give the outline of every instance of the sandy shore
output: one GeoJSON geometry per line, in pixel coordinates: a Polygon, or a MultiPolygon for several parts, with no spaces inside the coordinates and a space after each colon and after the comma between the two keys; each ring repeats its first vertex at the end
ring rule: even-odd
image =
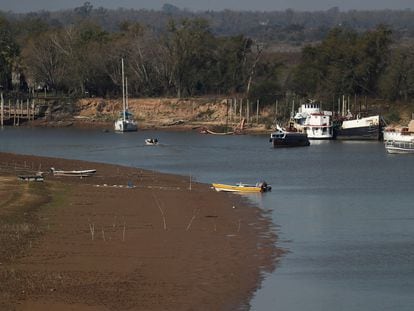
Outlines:
{"type": "Polygon", "coordinates": [[[263,272],[272,270],[280,253],[274,246],[276,238],[270,221],[259,209],[249,206],[241,196],[215,192],[206,184],[190,183],[187,178],[126,167],[77,161],[0,153],[0,248],[0,309],[13,310],[242,310],[249,309],[249,302],[261,281],[263,272]],[[97,169],[96,176],[84,178],[46,176],[43,183],[17,181],[16,175],[41,170],[45,171],[51,167],[62,169],[97,169]]]}
{"type": "MultiPolygon", "coordinates": [[[[71,118],[66,120],[56,121],[49,121],[44,119],[40,119],[27,123],[21,124],[21,126],[34,127],[70,127],[86,129],[98,129],[106,131],[113,131],[113,122],[95,120],[91,119],[79,120],[71,118]]],[[[138,126],[140,131],[152,130],[173,131],[195,131],[199,132],[203,129],[215,130],[216,127],[223,127],[223,123],[211,122],[186,122],[182,124],[170,125],[164,125],[157,122],[149,122],[139,121],[138,126]]],[[[263,125],[255,125],[246,126],[242,131],[237,134],[270,134],[272,129],[267,128],[263,125]]],[[[228,131],[232,131],[231,127],[228,131]]]]}

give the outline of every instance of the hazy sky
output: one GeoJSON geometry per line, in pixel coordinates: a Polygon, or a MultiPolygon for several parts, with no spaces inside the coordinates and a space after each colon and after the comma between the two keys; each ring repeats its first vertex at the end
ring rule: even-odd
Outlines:
{"type": "MultiPolygon", "coordinates": [[[[256,10],[260,11],[279,10],[291,9],[305,11],[326,10],[336,6],[342,11],[354,9],[358,10],[389,9],[414,9],[414,0],[168,0],[170,1],[161,0],[88,0],[95,7],[103,7],[112,9],[122,7],[139,9],[143,8],[150,9],[160,9],[164,3],[169,3],[183,9],[198,10],[221,10],[225,9],[242,10],[256,10]]],[[[0,0],[0,10],[6,11],[25,12],[43,10],[55,11],[55,10],[78,7],[87,1],[83,0],[0,0]]]]}

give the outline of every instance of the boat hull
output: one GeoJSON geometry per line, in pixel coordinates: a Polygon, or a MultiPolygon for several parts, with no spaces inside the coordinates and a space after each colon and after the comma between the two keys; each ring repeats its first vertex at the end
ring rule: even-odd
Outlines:
{"type": "Polygon", "coordinates": [[[302,133],[285,133],[287,134],[282,137],[274,137],[270,138],[270,140],[274,148],[300,147],[309,146],[310,144],[309,140],[306,134],[302,133]]]}
{"type": "Polygon", "coordinates": [[[158,144],[158,140],[156,139],[145,139],[145,144],[151,146],[159,145],[158,144]]]}
{"type": "Polygon", "coordinates": [[[137,123],[131,120],[117,120],[115,123],[114,127],[115,131],[120,132],[130,132],[137,131],[137,123]]]}
{"type": "Polygon", "coordinates": [[[414,143],[412,142],[398,141],[387,141],[385,147],[388,153],[393,154],[414,154],[414,143]]]}
{"type": "Polygon", "coordinates": [[[392,147],[388,147],[390,148],[387,148],[387,152],[391,154],[414,154],[414,149],[408,149],[392,147]]]}
{"type": "Polygon", "coordinates": [[[258,186],[238,185],[231,185],[214,183],[212,185],[216,191],[236,192],[255,193],[265,192],[270,190],[271,188],[270,186],[266,186],[265,188],[258,186]]]}
{"type": "Polygon", "coordinates": [[[369,126],[353,128],[347,128],[345,129],[341,128],[337,128],[334,132],[334,137],[338,140],[380,140],[381,138],[381,131],[380,126],[376,125],[377,126],[369,126]]]}
{"type": "Polygon", "coordinates": [[[51,172],[52,172],[54,176],[58,176],[77,177],[88,177],[93,175],[97,172],[96,171],[95,169],[87,170],[76,170],[70,171],[56,170],[53,168],[51,168],[51,172]]]}
{"type": "Polygon", "coordinates": [[[332,127],[326,128],[326,130],[323,128],[318,128],[312,127],[314,128],[305,128],[305,131],[308,137],[308,139],[313,140],[328,140],[333,138],[333,134],[332,127]]]}

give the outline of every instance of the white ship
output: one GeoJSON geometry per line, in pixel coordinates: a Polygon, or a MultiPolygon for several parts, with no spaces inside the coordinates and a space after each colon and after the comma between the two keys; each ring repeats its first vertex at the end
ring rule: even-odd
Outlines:
{"type": "Polygon", "coordinates": [[[300,131],[306,133],[309,139],[333,139],[333,134],[332,111],[322,111],[319,103],[311,102],[301,105],[294,117],[295,123],[295,127],[300,131]]]}
{"type": "Polygon", "coordinates": [[[379,140],[381,136],[381,126],[382,128],[381,118],[378,114],[374,116],[364,117],[360,118],[358,115],[356,119],[347,119],[340,121],[335,130],[335,138],[343,140],[379,140]]]}
{"type": "Polygon", "coordinates": [[[383,131],[383,138],[384,142],[391,141],[411,142],[414,141],[414,120],[411,120],[408,125],[407,127],[386,127],[383,131]]]}

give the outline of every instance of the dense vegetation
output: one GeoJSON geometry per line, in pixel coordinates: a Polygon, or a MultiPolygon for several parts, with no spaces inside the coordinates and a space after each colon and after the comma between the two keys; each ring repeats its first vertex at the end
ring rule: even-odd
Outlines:
{"type": "Polygon", "coordinates": [[[165,5],[161,11],[95,9],[88,3],[73,10],[22,14],[4,13],[0,15],[0,85],[4,92],[27,92],[46,88],[50,91],[71,96],[118,96],[121,89],[120,59],[125,58],[129,92],[133,96],[176,96],[180,97],[210,95],[247,96],[253,100],[259,99],[266,104],[272,104],[277,99],[293,93],[301,97],[312,97],[329,101],[342,94],[394,101],[411,101],[414,97],[414,56],[412,39],[414,35],[414,11],[340,12],[335,8],[324,12],[236,12],[232,11],[195,13],[181,10],[171,5],[165,5]],[[282,51],[280,45],[302,45],[301,49],[282,51]]]}

